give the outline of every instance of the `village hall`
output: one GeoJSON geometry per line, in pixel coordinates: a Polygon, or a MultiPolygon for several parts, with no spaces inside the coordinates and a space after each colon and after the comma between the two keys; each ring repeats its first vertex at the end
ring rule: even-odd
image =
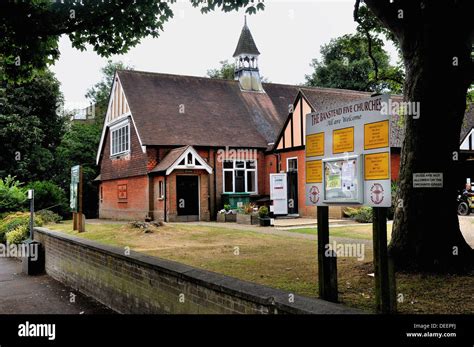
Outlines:
{"type": "MultiPolygon", "coordinates": [[[[235,63],[235,80],[226,80],[129,70],[118,70],[114,79],[97,157],[100,173],[96,180],[99,185],[99,216],[106,219],[180,221],[214,221],[218,211],[235,196],[240,196],[258,204],[269,204],[271,174],[285,172],[287,180],[288,215],[315,218],[316,206],[305,206],[305,130],[306,114],[336,105],[370,97],[372,93],[356,91],[261,82],[258,61],[260,53],[248,26],[245,22],[233,56],[235,63]]],[[[398,116],[392,116],[390,125],[391,179],[397,180],[403,137],[403,125],[398,116]]],[[[342,218],[342,208],[330,206],[330,218],[342,218]]]]}

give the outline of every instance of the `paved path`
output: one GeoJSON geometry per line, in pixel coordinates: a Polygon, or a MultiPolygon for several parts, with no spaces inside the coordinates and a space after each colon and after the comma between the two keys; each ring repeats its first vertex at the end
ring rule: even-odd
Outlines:
{"type": "Polygon", "coordinates": [[[27,276],[21,272],[21,262],[16,259],[10,258],[0,258],[0,314],[110,314],[114,313],[112,310],[51,278],[47,275],[33,276],[27,276]],[[71,293],[75,294],[75,303],[70,302],[71,293]]]}

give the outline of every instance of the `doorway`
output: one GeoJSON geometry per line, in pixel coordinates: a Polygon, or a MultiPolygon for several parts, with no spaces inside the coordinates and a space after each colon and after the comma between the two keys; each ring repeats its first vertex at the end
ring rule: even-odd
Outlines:
{"type": "Polygon", "coordinates": [[[198,176],[186,176],[176,176],[177,207],[177,212],[178,218],[184,221],[188,221],[199,220],[199,181],[198,176]],[[180,218],[180,216],[184,216],[180,218]]]}
{"type": "Polygon", "coordinates": [[[296,157],[292,158],[287,158],[287,170],[288,192],[288,215],[298,215],[298,162],[296,157]]]}

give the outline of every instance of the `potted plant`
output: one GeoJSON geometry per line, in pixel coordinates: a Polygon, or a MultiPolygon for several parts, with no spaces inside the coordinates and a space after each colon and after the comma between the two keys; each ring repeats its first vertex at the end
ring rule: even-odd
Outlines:
{"type": "Polygon", "coordinates": [[[268,216],[269,212],[268,207],[264,206],[261,206],[258,211],[260,226],[271,226],[270,219],[268,216]]]}
{"type": "Polygon", "coordinates": [[[255,225],[259,223],[255,205],[251,203],[250,203],[243,205],[241,209],[238,211],[237,216],[237,223],[240,224],[255,225]]]}
{"type": "Polygon", "coordinates": [[[224,207],[224,209],[220,210],[217,215],[217,222],[236,222],[236,215],[234,211],[232,210],[231,205],[227,204],[225,204],[224,207]]]}

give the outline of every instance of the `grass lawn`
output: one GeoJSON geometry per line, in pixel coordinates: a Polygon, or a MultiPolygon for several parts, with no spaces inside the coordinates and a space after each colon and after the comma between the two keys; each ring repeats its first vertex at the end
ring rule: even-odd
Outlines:
{"type": "MultiPolygon", "coordinates": [[[[47,226],[52,229],[107,244],[123,247],[127,246],[136,251],[184,263],[193,266],[311,297],[317,297],[317,244],[314,240],[276,235],[261,234],[256,232],[210,226],[171,224],[157,228],[151,233],[146,233],[142,230],[132,228],[127,224],[89,224],[85,233],[79,234],[73,231],[71,221],[47,226]]],[[[403,295],[403,302],[398,305],[399,311],[403,313],[474,313],[474,276],[414,275],[397,273],[397,285],[398,293],[403,295]]],[[[374,301],[373,278],[367,274],[373,272],[371,247],[365,242],[365,258],[361,262],[354,258],[338,258],[338,282],[341,302],[347,305],[370,311],[374,311],[374,301]]],[[[354,227],[332,228],[331,235],[345,238],[364,239],[371,239],[371,224],[354,227]]]]}
{"type": "MultiPolygon", "coordinates": [[[[334,227],[330,226],[330,236],[338,237],[342,238],[361,239],[372,240],[372,223],[367,224],[362,224],[355,226],[348,226],[334,227]]],[[[312,227],[310,228],[301,228],[287,229],[287,231],[305,234],[310,234],[317,235],[317,227],[312,227]]],[[[390,239],[392,227],[392,224],[387,224],[387,238],[390,239]]]]}

